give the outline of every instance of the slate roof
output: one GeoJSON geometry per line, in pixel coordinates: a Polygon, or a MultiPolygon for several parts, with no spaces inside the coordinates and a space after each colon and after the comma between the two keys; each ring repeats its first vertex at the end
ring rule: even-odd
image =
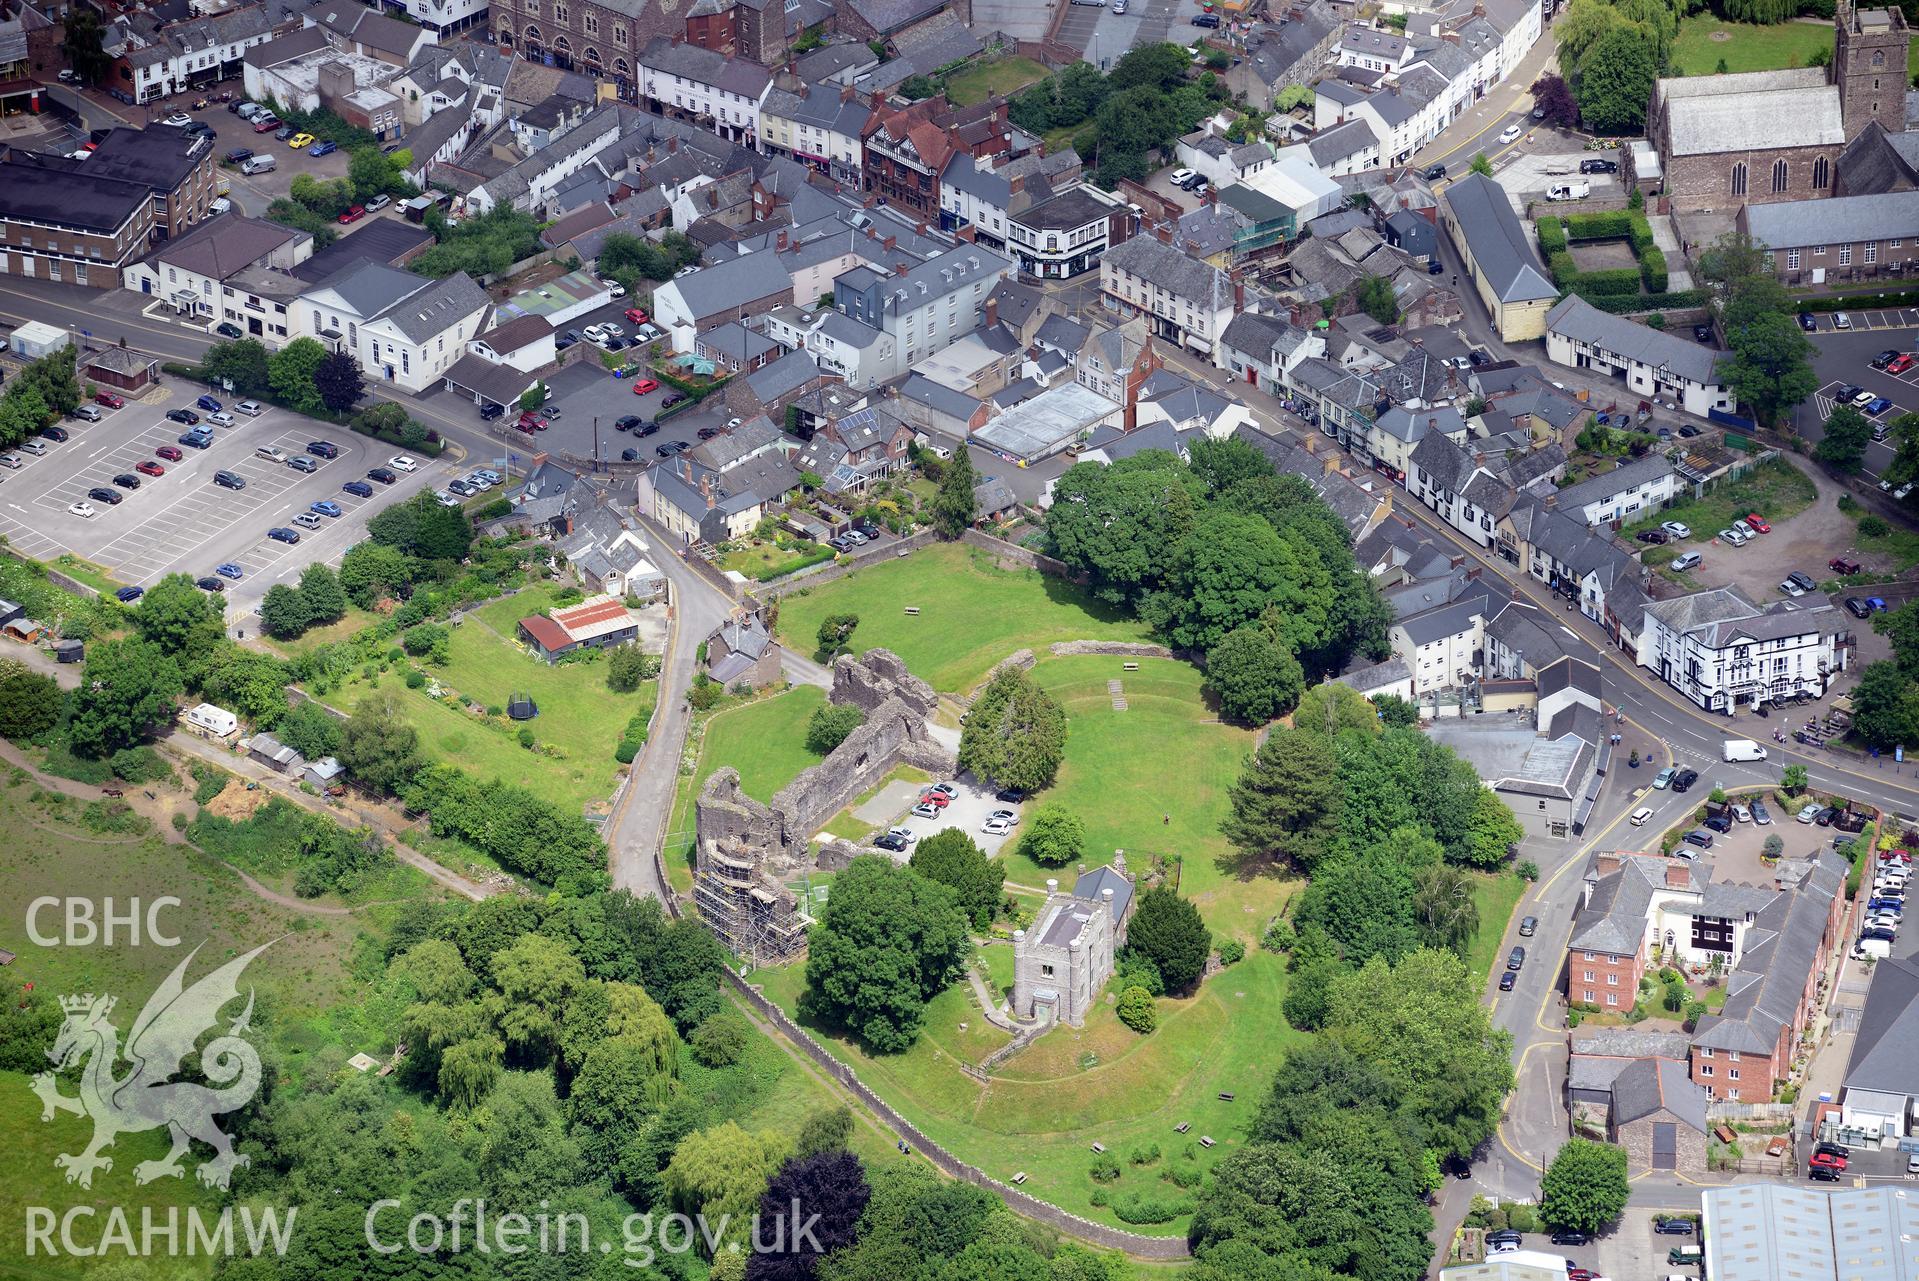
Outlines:
{"type": "Polygon", "coordinates": [[[1889,134],[1877,120],[1870,120],[1840,154],[1835,164],[1840,186],[1851,196],[1869,195],[1919,186],[1919,137],[1907,132],[1889,134]]]}
{"type": "Polygon", "coordinates": [[[1336,678],[1336,682],[1364,695],[1411,679],[1411,670],[1402,658],[1393,657],[1384,661],[1348,672],[1336,678]]]}
{"type": "Polygon", "coordinates": [[[1830,852],[1814,861],[1810,876],[1795,890],[1775,895],[1771,904],[1757,914],[1736,970],[1727,980],[1727,998],[1720,1012],[1702,1017],[1694,1036],[1694,1045],[1765,1054],[1777,1046],[1781,1029],[1791,1026],[1824,937],[1829,906],[1845,884],[1846,865],[1830,852]]]}
{"type": "Polygon", "coordinates": [[[1655,86],[1654,103],[1663,98],[1671,153],[1676,156],[1707,155],[1744,151],[1843,145],[1847,141],[1838,88],[1827,83],[1825,68],[1805,68],[1660,80],[1655,86]]]}
{"type": "Polygon", "coordinates": [[[234,214],[229,214],[206,221],[179,238],[164,242],[146,259],[221,281],[258,262],[282,246],[298,240],[304,234],[291,228],[234,214]]]}
{"type": "Polygon", "coordinates": [[[711,317],[773,295],[791,294],[791,277],[777,266],[777,260],[765,255],[740,255],[703,268],[696,272],[681,275],[663,288],[671,288],[678,292],[691,314],[697,318],[711,317]]]}
{"type": "Polygon", "coordinates": [[[1242,312],[1234,316],[1223,331],[1222,342],[1225,346],[1264,362],[1270,360],[1274,347],[1282,341],[1293,328],[1285,318],[1261,313],[1242,312]]]}
{"type": "MultiPolygon", "coordinates": [[[[1600,310],[1574,293],[1561,300],[1546,315],[1547,330],[1655,368],[1663,367],[1700,385],[1713,385],[1717,380],[1718,353],[1697,343],[1600,310]]],[[[1913,193],[1914,231],[1919,233],[1919,193],[1913,193]]],[[[1826,206],[1847,203],[1841,198],[1805,203],[1826,206]]],[[[1777,206],[1757,205],[1748,210],[1749,215],[1777,206]]],[[[1864,197],[1870,201],[1884,200],[1888,197],[1864,197]]],[[[1765,240],[1755,228],[1754,237],[1765,240]]],[[[1767,239],[1768,244],[1786,243],[1767,239]]]]}
{"type": "Polygon", "coordinates": [[[1323,168],[1331,168],[1341,161],[1378,145],[1378,138],[1369,124],[1360,118],[1355,117],[1322,132],[1309,139],[1306,144],[1315,162],[1323,168]]]}
{"type": "Polygon", "coordinates": [[[526,315],[518,317],[479,335],[479,339],[484,342],[496,353],[504,354],[518,351],[553,333],[553,326],[546,318],[535,315],[526,315]]]}
{"type": "Polygon", "coordinates": [[[768,364],[746,376],[746,384],[763,406],[773,404],[782,397],[819,377],[819,368],[812,355],[804,351],[795,351],[768,364]]]}
{"type": "Polygon", "coordinates": [[[1873,1090],[1898,1095],[1919,1094],[1919,1076],[1915,1075],[1914,1065],[1919,1063],[1919,962],[1909,958],[1888,958],[1876,964],[1844,1080],[1845,1089],[1873,1090]]]}
{"type": "Polygon", "coordinates": [[[1163,289],[1174,296],[1211,309],[1216,286],[1220,297],[1230,303],[1233,291],[1224,273],[1149,235],[1140,235],[1106,250],[1102,260],[1163,289]]]}
{"type": "Polygon", "coordinates": [[[916,372],[910,374],[899,390],[902,398],[915,400],[947,416],[965,423],[980,409],[981,401],[964,393],[943,386],[916,372]]]}
{"type": "Polygon", "coordinates": [[[1503,188],[1480,174],[1468,174],[1448,185],[1443,196],[1468,242],[1475,265],[1502,301],[1525,301],[1558,297],[1558,290],[1552,285],[1526,231],[1520,223],[1503,188]]]}
{"type": "Polygon", "coordinates": [[[651,42],[636,56],[639,64],[700,84],[710,85],[756,101],[770,83],[770,76],[764,67],[742,58],[732,58],[701,46],[660,38],[651,42]]]}
{"type": "Polygon", "coordinates": [[[1040,345],[1065,353],[1075,354],[1081,351],[1092,332],[1088,326],[1062,315],[1054,314],[1044,320],[1037,332],[1035,341],[1040,345]]]}
{"type": "Polygon", "coordinates": [[[1571,513],[1617,494],[1637,488],[1642,485],[1672,475],[1672,464],[1663,455],[1652,453],[1642,458],[1628,462],[1610,472],[1602,473],[1558,490],[1557,505],[1561,511],[1571,513]]]}
{"type": "Polygon", "coordinates": [[[1919,189],[1750,206],[1745,210],[1752,237],[1775,249],[1795,248],[1810,245],[1843,244],[1881,240],[1919,238],[1919,189]]]}
{"type": "Polygon", "coordinates": [[[1702,892],[1710,869],[1699,869],[1684,861],[1636,853],[1618,854],[1622,866],[1601,876],[1596,869],[1598,854],[1589,862],[1585,878],[1592,892],[1576,915],[1568,949],[1622,955],[1635,953],[1646,936],[1648,914],[1654,891],[1667,888],[1667,868],[1676,865],[1684,871],[1685,883],[1680,889],[1702,892]]]}
{"type": "Polygon", "coordinates": [[[364,260],[347,266],[315,286],[315,290],[327,289],[338,295],[346,305],[361,317],[371,318],[391,308],[397,303],[426,288],[430,282],[425,278],[376,261],[364,260]]]}
{"type": "Polygon", "coordinates": [[[1077,897],[1097,902],[1101,899],[1103,891],[1110,888],[1114,891],[1112,909],[1116,920],[1122,920],[1133,899],[1133,884],[1108,865],[1103,865],[1080,876],[1075,883],[1073,893],[1077,897]]]}
{"type": "Polygon", "coordinates": [[[1706,1129],[1708,1100],[1704,1088],[1691,1081],[1685,1063],[1666,1058],[1645,1058],[1628,1065],[1614,1080],[1611,1119],[1613,1126],[1620,1126],[1665,1112],[1702,1134],[1706,1129]]]}

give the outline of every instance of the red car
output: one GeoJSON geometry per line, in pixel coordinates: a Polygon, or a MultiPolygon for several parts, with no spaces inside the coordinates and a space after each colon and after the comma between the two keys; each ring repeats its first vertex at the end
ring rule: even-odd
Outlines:
{"type": "Polygon", "coordinates": [[[624,313],[625,318],[628,322],[638,325],[648,323],[649,319],[647,312],[639,308],[627,308],[624,313]]]}
{"type": "Polygon", "coordinates": [[[942,810],[950,804],[952,798],[938,791],[928,790],[919,797],[920,801],[934,806],[942,810]]]}
{"type": "Polygon", "coordinates": [[[352,206],[338,217],[338,222],[343,225],[355,222],[367,215],[363,206],[357,204],[352,206]]]}
{"type": "Polygon", "coordinates": [[[135,465],[134,471],[152,477],[159,477],[165,475],[165,469],[157,462],[150,460],[142,460],[135,465]]]}
{"type": "Polygon", "coordinates": [[[523,413],[516,424],[519,429],[528,433],[547,430],[548,425],[546,421],[531,413],[523,413]]]}
{"type": "Polygon", "coordinates": [[[1761,534],[1771,533],[1771,526],[1757,513],[1750,513],[1745,517],[1746,523],[1761,534]]]}
{"type": "Polygon", "coordinates": [[[182,461],[184,457],[183,451],[175,445],[162,445],[155,450],[156,456],[165,460],[177,462],[182,461]]]}
{"type": "Polygon", "coordinates": [[[634,384],[633,391],[635,395],[644,395],[658,390],[659,384],[656,380],[649,378],[641,378],[634,384]]]}
{"type": "Polygon", "coordinates": [[[1846,1158],[1829,1152],[1817,1151],[1810,1158],[1809,1165],[1814,1166],[1823,1166],[1836,1170],[1843,1171],[1848,1167],[1846,1158]]]}
{"type": "Polygon", "coordinates": [[[255,133],[263,133],[275,131],[281,126],[277,118],[270,116],[256,118],[253,128],[255,133]]]}
{"type": "Polygon", "coordinates": [[[113,409],[118,409],[123,407],[125,403],[124,399],[118,395],[103,391],[96,394],[94,398],[95,402],[103,406],[113,409]]]}
{"type": "Polygon", "coordinates": [[[1915,363],[1915,356],[1909,353],[1902,353],[1887,365],[1885,372],[1892,374],[1898,374],[1904,372],[1913,367],[1915,363]]]}

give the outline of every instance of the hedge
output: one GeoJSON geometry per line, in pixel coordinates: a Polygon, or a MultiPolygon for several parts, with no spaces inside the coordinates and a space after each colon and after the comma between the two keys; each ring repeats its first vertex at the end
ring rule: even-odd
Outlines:
{"type": "Polygon", "coordinates": [[[1875,308],[1898,308],[1919,306],[1919,290],[1891,293],[1875,293],[1797,298],[1796,304],[1802,311],[1825,312],[1875,308]]]}
{"type": "Polygon", "coordinates": [[[1626,315],[1638,312],[1696,308],[1705,306],[1709,300],[1709,293],[1704,288],[1658,294],[1640,294],[1613,296],[1583,292],[1580,284],[1575,284],[1569,293],[1577,293],[1594,307],[1610,314],[1626,315]]]}
{"type": "Polygon", "coordinates": [[[1565,220],[1569,237],[1574,241],[1630,238],[1632,231],[1629,213],[1623,210],[1581,213],[1569,215],[1565,220]]]}
{"type": "Polygon", "coordinates": [[[1571,289],[1580,278],[1580,273],[1570,252],[1563,250],[1551,255],[1548,260],[1549,269],[1555,286],[1563,291],[1571,289]]]}
{"type": "Polygon", "coordinates": [[[1643,258],[1646,252],[1655,249],[1655,243],[1649,224],[1642,211],[1631,211],[1629,217],[1629,231],[1628,238],[1635,252],[1643,258]]]}
{"type": "Polygon", "coordinates": [[[1641,271],[1637,268],[1615,268],[1582,273],[1570,287],[1584,296],[1596,295],[1638,295],[1641,291],[1641,271]]]}
{"type": "Polygon", "coordinates": [[[1649,246],[1640,253],[1641,274],[1645,291],[1650,294],[1660,294],[1666,291],[1668,283],[1668,271],[1663,252],[1655,246],[1649,246]]]}
{"type": "Polygon", "coordinates": [[[1560,220],[1554,217],[1546,217],[1537,220],[1536,225],[1541,253],[1550,259],[1553,255],[1565,252],[1569,248],[1564,225],[1560,220]]]}

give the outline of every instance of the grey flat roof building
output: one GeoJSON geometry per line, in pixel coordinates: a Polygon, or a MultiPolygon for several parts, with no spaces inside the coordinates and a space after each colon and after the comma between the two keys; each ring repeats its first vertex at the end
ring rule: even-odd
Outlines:
{"type": "Polygon", "coordinates": [[[1900,1186],[1824,1191],[1793,1185],[1756,1184],[1710,1189],[1701,1194],[1704,1214],[1705,1275],[1717,1281],[1915,1281],[1919,1276],[1919,1199],[1900,1186]]]}

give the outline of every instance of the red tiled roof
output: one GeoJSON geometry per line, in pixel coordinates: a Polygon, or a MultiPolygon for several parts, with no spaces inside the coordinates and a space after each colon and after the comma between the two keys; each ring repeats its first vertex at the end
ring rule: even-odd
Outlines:
{"type": "Polygon", "coordinates": [[[623,602],[619,598],[609,597],[585,602],[576,606],[554,611],[553,621],[569,632],[576,632],[616,618],[625,618],[626,612],[623,602]]]}
{"type": "Polygon", "coordinates": [[[567,648],[574,642],[564,628],[551,619],[541,616],[530,616],[520,620],[518,626],[543,650],[553,652],[567,648]]]}

